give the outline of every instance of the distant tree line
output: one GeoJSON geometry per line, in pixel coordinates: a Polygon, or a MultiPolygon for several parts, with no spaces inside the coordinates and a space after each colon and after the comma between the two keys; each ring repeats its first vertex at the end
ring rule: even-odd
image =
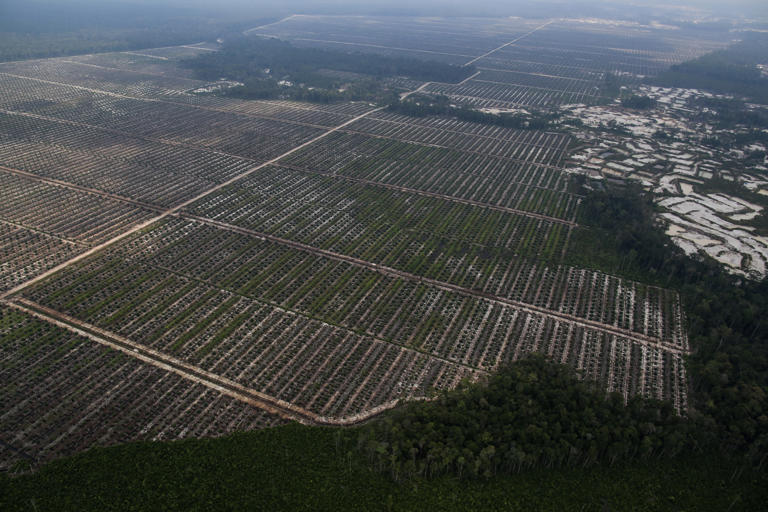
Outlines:
{"type": "Polygon", "coordinates": [[[693,60],[672,66],[669,70],[660,74],[653,82],[660,86],[703,89],[722,94],[731,94],[749,99],[754,102],[768,104],[768,78],[763,77],[757,65],[766,63],[766,55],[768,55],[768,34],[760,33],[746,33],[744,40],[725,49],[713,52],[693,60]]]}
{"type": "Polygon", "coordinates": [[[0,32],[0,61],[6,61],[65,56],[81,54],[131,50],[195,43],[206,40],[214,40],[223,29],[220,25],[205,23],[191,23],[180,25],[175,22],[149,28],[123,29],[82,29],[75,32],[38,33],[34,34],[7,32],[0,32]]]}
{"type": "Polygon", "coordinates": [[[450,99],[445,96],[431,96],[421,95],[415,97],[411,97],[403,101],[394,101],[387,106],[389,111],[413,117],[440,116],[450,116],[460,120],[485,124],[491,124],[510,128],[546,130],[554,128],[553,121],[560,117],[554,112],[543,113],[539,112],[529,113],[496,113],[484,112],[464,106],[456,106],[450,103],[450,99]]]}
{"type": "Polygon", "coordinates": [[[314,103],[329,104],[333,102],[362,100],[384,102],[392,102],[397,96],[395,92],[388,89],[379,81],[371,79],[358,80],[348,84],[342,89],[331,86],[325,88],[290,85],[282,85],[275,79],[262,79],[246,80],[243,85],[224,90],[221,94],[226,96],[244,99],[287,99],[297,101],[305,101],[314,103]]]}
{"type": "Polygon", "coordinates": [[[557,467],[567,465],[589,465],[599,462],[612,464],[618,461],[655,455],[673,456],[695,445],[692,426],[677,415],[670,403],[634,397],[625,405],[623,395],[604,393],[596,384],[579,379],[572,367],[551,363],[544,356],[534,355],[502,368],[483,383],[463,386],[441,395],[434,401],[411,403],[362,430],[358,443],[379,469],[391,473],[396,480],[414,476],[431,477],[452,473],[460,477],[490,477],[499,473],[514,473],[537,467],[557,467]]]}
{"type": "Polygon", "coordinates": [[[0,61],[63,56],[79,54],[140,49],[212,41],[227,33],[240,33],[243,29],[275,21],[266,14],[245,15],[241,12],[236,15],[229,10],[187,6],[183,9],[165,2],[147,2],[140,7],[130,0],[52,2],[45,0],[3,0],[0,4],[0,61]]]}
{"type": "Polygon", "coordinates": [[[219,52],[202,55],[189,59],[185,63],[199,79],[214,80],[225,77],[243,82],[243,87],[229,90],[226,94],[247,98],[284,97],[324,101],[358,99],[379,93],[383,90],[382,79],[390,77],[407,77],[415,80],[453,83],[461,81],[475,71],[472,66],[464,67],[433,61],[410,58],[337,51],[314,48],[297,47],[288,42],[270,38],[233,36],[226,38],[223,49],[219,52]],[[297,89],[308,89],[316,92],[299,91],[297,89]],[[344,93],[351,89],[352,93],[344,93]]]}
{"type": "Polygon", "coordinates": [[[621,100],[621,105],[626,108],[629,108],[639,110],[648,110],[654,107],[656,103],[653,99],[647,96],[643,95],[632,95],[621,100]]]}

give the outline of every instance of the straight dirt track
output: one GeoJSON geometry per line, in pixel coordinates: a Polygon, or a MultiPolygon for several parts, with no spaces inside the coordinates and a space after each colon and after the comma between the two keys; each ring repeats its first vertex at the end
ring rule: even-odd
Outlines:
{"type": "Polygon", "coordinates": [[[374,112],[379,111],[384,107],[367,112],[349,120],[342,124],[328,130],[322,134],[297,146],[286,152],[268,161],[254,167],[201,193],[190,199],[163,211],[158,215],[140,224],[134,226],[130,229],[79,255],[52,268],[47,271],[0,294],[0,299],[4,299],[19,292],[84,259],[145,228],[158,221],[207,196],[248,176],[309,145],[330,135],[340,129],[361,119],[374,112]]]}
{"type": "Polygon", "coordinates": [[[388,402],[362,413],[340,418],[325,417],[245,386],[187,363],[171,356],[136,343],[128,339],[20,297],[6,305],[47,322],[70,331],[159,368],[173,373],[285,419],[311,425],[344,426],[351,426],[362,423],[397,405],[397,401],[388,402]]]}
{"type": "MultiPolygon", "coordinates": [[[[268,119],[324,130],[321,134],[263,163],[240,157],[246,161],[253,161],[254,166],[224,182],[218,184],[185,201],[168,208],[143,203],[127,198],[10,168],[0,167],[0,171],[17,174],[48,183],[106,197],[144,207],[155,212],[155,216],[96,246],[0,294],[0,302],[42,320],[124,353],[144,362],[173,373],[280,417],[307,424],[345,426],[359,424],[396,405],[397,401],[389,402],[355,415],[339,418],[323,416],[245,386],[91,324],[15,295],[61,271],[170,216],[177,216],[225,230],[257,238],[409,281],[424,283],[442,290],[482,299],[570,324],[629,339],[642,345],[661,349],[677,355],[686,354],[685,350],[651,336],[524,303],[503,297],[406,272],[264,233],[202,217],[193,216],[183,211],[186,207],[271,165],[279,165],[280,160],[338,131],[357,133],[351,125],[384,107],[371,110],[332,127],[285,120],[269,116],[235,113],[239,115],[268,119]]],[[[559,223],[575,227],[575,222],[451,196],[364,180],[333,175],[340,179],[487,208],[559,223]]],[[[69,84],[0,72],[4,75],[74,88],[100,94],[151,102],[174,103],[170,101],[130,96],[69,84]]],[[[140,139],[145,138],[108,129],[34,114],[0,110],[9,114],[49,119],[67,124],[109,131],[140,139]]],[[[525,34],[467,62],[468,66],[550,25],[549,21],[525,34]]],[[[161,143],[195,148],[223,155],[227,153],[171,141],[156,140],[161,143]]],[[[402,100],[427,88],[433,82],[428,82],[403,95],[402,100]]],[[[202,109],[233,113],[224,109],[195,106],[202,109]]],[[[479,72],[461,82],[474,79],[479,72]]],[[[388,137],[365,134],[374,137],[388,137]]]]}

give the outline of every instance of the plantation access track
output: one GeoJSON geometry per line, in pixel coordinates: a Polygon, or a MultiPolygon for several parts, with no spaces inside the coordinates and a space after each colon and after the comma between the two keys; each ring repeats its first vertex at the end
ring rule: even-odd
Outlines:
{"type": "Polygon", "coordinates": [[[353,426],[364,422],[396,406],[398,401],[383,404],[364,412],[345,417],[325,417],[253,389],[248,388],[221,376],[192,365],[163,353],[133,342],[128,339],[26,299],[18,298],[12,301],[1,301],[2,303],[59,327],[126,354],[134,358],[162,369],[179,375],[191,381],[205,386],[287,420],[296,421],[305,424],[331,426],[353,426]]]}
{"type": "MultiPolygon", "coordinates": [[[[278,162],[284,158],[320,140],[334,132],[356,132],[343,128],[381,109],[377,109],[357,117],[263,164],[259,164],[258,168],[275,163],[281,167],[304,171],[326,176],[333,176],[343,180],[358,183],[460,203],[549,221],[574,227],[579,225],[574,221],[519,209],[506,207],[465,198],[379,182],[374,180],[361,179],[293,166],[278,162]]],[[[175,141],[138,136],[127,132],[35,114],[0,109],[0,113],[38,119],[98,130],[118,135],[210,152],[219,155],[234,157],[255,163],[259,162],[242,156],[214,150],[203,146],[179,143],[175,141]]],[[[67,181],[42,177],[33,173],[0,165],[0,170],[43,182],[108,198],[157,211],[162,211],[162,206],[102,191],[94,188],[81,186],[67,181]]],[[[372,135],[376,138],[396,140],[388,137],[372,135]]],[[[196,200],[208,194],[207,192],[194,199],[196,200]]],[[[548,167],[542,163],[541,167],[548,167]]],[[[245,177],[246,173],[239,176],[245,177]]]]}
{"type": "Polygon", "coordinates": [[[273,163],[307,146],[368,115],[376,110],[359,115],[343,124],[328,130],[322,134],[270,160],[213,187],[184,202],[165,210],[157,216],[133,227],[95,247],[67,261],[58,265],[43,273],[0,294],[0,299],[4,299],[27,288],[32,285],[45,279],[59,271],[96,253],[164,218],[177,212],[181,209],[227,186],[232,184],[273,163]]]}
{"type": "Polygon", "coordinates": [[[540,30],[553,23],[553,20],[550,20],[535,28],[529,32],[517,38],[487,52],[484,54],[474,58],[463,65],[468,66],[484,58],[489,56],[498,51],[510,46],[540,30]]]}
{"type": "Polygon", "coordinates": [[[659,347],[674,354],[680,355],[688,353],[679,347],[665,342],[657,338],[636,332],[581,318],[568,314],[539,307],[518,301],[418,275],[326,250],[268,234],[206,218],[192,215],[182,212],[180,216],[202,223],[226,230],[251,236],[337,261],[345,262],[362,268],[366,268],[384,274],[414,282],[426,283],[442,290],[456,292],[462,295],[482,298],[496,303],[514,307],[531,313],[537,313],[549,318],[596,330],[608,334],[626,337],[647,346],[659,347]]]}

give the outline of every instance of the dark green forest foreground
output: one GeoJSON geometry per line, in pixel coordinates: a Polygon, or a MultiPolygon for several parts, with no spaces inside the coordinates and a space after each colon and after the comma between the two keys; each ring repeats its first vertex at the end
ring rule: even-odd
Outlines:
{"type": "Polygon", "coordinates": [[[412,403],[375,422],[363,430],[360,441],[377,468],[388,471],[395,480],[444,474],[487,478],[500,473],[515,473],[532,468],[568,466],[587,466],[600,462],[614,464],[618,461],[655,456],[672,457],[698,447],[699,437],[694,424],[679,417],[669,403],[633,397],[626,406],[620,394],[605,395],[596,384],[580,380],[571,368],[549,362],[542,356],[533,356],[501,369],[486,383],[462,386],[444,394],[434,401],[412,403]]]}
{"type": "Polygon", "coordinates": [[[678,289],[684,298],[693,353],[689,360],[691,410],[686,417],[676,416],[670,404],[636,397],[627,403],[578,378],[574,371],[535,355],[507,366],[478,384],[464,384],[429,401],[411,403],[355,429],[312,428],[294,425],[222,438],[162,443],[140,443],[95,450],[49,464],[32,473],[0,476],[0,510],[625,510],[764,510],[768,499],[768,344],[768,291],[765,283],[752,283],[723,273],[715,263],[689,259],[674,248],[653,220],[653,203],[640,189],[630,186],[587,193],[582,210],[581,225],[572,240],[573,263],[592,265],[619,274],[678,289]]]}
{"type": "Polygon", "coordinates": [[[704,455],[671,459],[654,459],[610,467],[602,465],[589,468],[543,469],[485,479],[460,480],[446,476],[428,480],[417,478],[398,484],[387,475],[375,471],[357,449],[350,431],[292,425],[261,431],[239,434],[220,439],[193,440],[167,443],[140,443],[95,450],[50,464],[36,473],[10,480],[0,475],[0,511],[117,511],[150,510],[179,511],[326,510],[330,511],[397,510],[510,510],[641,511],[664,510],[760,510],[768,499],[767,476],[717,456],[704,455]]]}
{"type": "Polygon", "coordinates": [[[434,61],[379,55],[375,58],[361,53],[297,47],[288,42],[268,38],[237,36],[226,37],[222,50],[216,53],[200,55],[185,61],[186,66],[193,70],[197,78],[204,80],[216,80],[223,77],[242,82],[243,86],[228,89],[224,94],[249,99],[286,98],[305,101],[324,102],[366,99],[380,101],[392,101],[396,96],[381,80],[390,77],[406,77],[421,81],[458,82],[476,72],[473,66],[463,67],[434,61]]]}
{"type": "Polygon", "coordinates": [[[654,224],[652,199],[635,184],[628,187],[591,192],[583,203],[581,222],[590,227],[577,232],[569,252],[572,263],[596,267],[609,272],[680,290],[687,317],[689,340],[693,352],[688,361],[691,395],[690,421],[695,422],[705,444],[720,447],[722,451],[741,454],[763,468],[768,460],[768,281],[754,282],[726,273],[719,264],[711,260],[687,258],[664,234],[661,227],[654,224]]]}

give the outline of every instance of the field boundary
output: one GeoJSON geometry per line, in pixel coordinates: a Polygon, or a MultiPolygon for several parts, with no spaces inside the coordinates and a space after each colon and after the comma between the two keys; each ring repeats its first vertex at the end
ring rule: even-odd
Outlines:
{"type": "Polygon", "coordinates": [[[173,373],[260,409],[285,419],[309,425],[334,426],[353,426],[369,420],[398,405],[399,400],[390,401],[361,413],[339,418],[320,415],[248,387],[243,386],[233,381],[153,349],[134,342],[129,339],[23,298],[18,298],[11,301],[1,301],[6,305],[20,311],[128,355],[143,362],[173,373]]]}
{"type": "Polygon", "coordinates": [[[179,216],[218,228],[268,241],[337,261],[372,270],[382,274],[414,282],[428,284],[442,290],[483,299],[502,305],[512,307],[530,313],[540,315],[571,324],[626,338],[633,342],[679,355],[687,355],[688,351],[651,336],[565,313],[551,310],[516,300],[422,276],[364,260],[269,234],[180,211],[179,216]]]}

